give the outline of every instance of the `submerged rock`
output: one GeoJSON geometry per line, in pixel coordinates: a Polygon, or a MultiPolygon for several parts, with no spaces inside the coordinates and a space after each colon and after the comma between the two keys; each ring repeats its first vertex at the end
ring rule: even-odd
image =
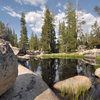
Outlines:
{"type": "Polygon", "coordinates": [[[55,85],[54,83],[54,88],[62,92],[65,88],[66,93],[68,93],[70,91],[75,94],[81,89],[83,89],[88,90],[91,86],[92,85],[90,79],[88,77],[84,76],[77,76],[70,78],[56,83],[55,85]]]}
{"type": "Polygon", "coordinates": [[[18,66],[17,59],[9,45],[8,42],[7,42],[2,39],[0,39],[0,95],[1,95],[5,92],[10,88],[12,87],[16,79],[18,72],[18,66]]]}
{"type": "Polygon", "coordinates": [[[100,68],[97,68],[95,72],[95,75],[100,78],[100,68]]]}

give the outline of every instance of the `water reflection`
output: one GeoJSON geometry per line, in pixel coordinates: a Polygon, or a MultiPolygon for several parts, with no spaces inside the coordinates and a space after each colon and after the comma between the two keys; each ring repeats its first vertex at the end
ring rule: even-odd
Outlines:
{"type": "Polygon", "coordinates": [[[76,74],[77,76],[77,72],[76,68],[77,64],[77,60],[69,59],[65,60],[67,59],[60,59],[59,62],[59,80],[57,81],[62,80],[75,76],[76,74]]]}
{"type": "Polygon", "coordinates": [[[95,70],[94,66],[88,63],[84,62],[84,60],[77,59],[79,60],[73,59],[31,59],[31,60],[27,62],[27,64],[28,68],[37,74],[42,77],[42,78],[48,85],[49,86],[52,88],[55,82],[61,81],[62,80],[67,79],[76,75],[83,75],[89,77],[92,82],[92,88],[91,88],[89,93],[90,97],[92,94],[93,100],[95,100],[99,97],[100,99],[100,80],[99,78],[99,82],[96,80],[98,79],[96,79],[94,74],[95,70]]]}
{"type": "Polygon", "coordinates": [[[78,60],[77,69],[77,73],[80,75],[84,75],[90,78],[92,82],[93,84],[94,82],[94,77],[95,79],[94,75],[95,77],[94,73],[95,71],[94,66],[84,62],[83,60],[78,60]]]}
{"type": "Polygon", "coordinates": [[[27,63],[27,67],[38,75],[41,76],[41,66],[39,66],[40,64],[39,60],[35,59],[30,59],[27,63]]]}
{"type": "Polygon", "coordinates": [[[45,59],[40,61],[42,62],[40,63],[42,70],[40,71],[42,71],[41,75],[44,81],[45,81],[51,88],[54,83],[56,74],[56,62],[55,64],[56,60],[57,59],[45,59]]]}
{"type": "Polygon", "coordinates": [[[42,77],[45,82],[51,87],[52,87],[55,82],[63,80],[74,76],[80,74],[80,75],[84,75],[90,77],[92,79],[94,71],[94,70],[93,66],[85,63],[81,60],[71,59],[39,59],[41,60],[35,59],[31,59],[28,63],[28,68],[42,77]]]}

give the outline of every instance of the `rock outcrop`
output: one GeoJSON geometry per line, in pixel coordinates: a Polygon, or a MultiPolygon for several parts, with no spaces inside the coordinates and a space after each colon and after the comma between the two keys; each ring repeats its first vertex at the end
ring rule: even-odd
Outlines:
{"type": "Polygon", "coordinates": [[[9,45],[8,42],[7,42],[2,39],[0,39],[0,96],[10,88],[12,87],[16,79],[18,72],[18,66],[17,59],[9,45]]]}
{"type": "Polygon", "coordinates": [[[100,56],[100,49],[90,49],[92,50],[87,50],[83,52],[79,53],[85,56],[85,58],[95,58],[96,56],[100,56]]]}
{"type": "Polygon", "coordinates": [[[100,79],[100,68],[97,68],[95,72],[95,76],[99,77],[100,79]]]}
{"type": "Polygon", "coordinates": [[[48,89],[46,90],[41,94],[34,99],[36,100],[58,100],[58,99],[55,95],[51,90],[52,89],[48,89]]]}
{"type": "Polygon", "coordinates": [[[28,69],[23,66],[19,64],[18,69],[18,76],[14,85],[9,91],[0,97],[0,100],[59,100],[58,98],[46,84],[41,78],[28,69]]]}
{"type": "Polygon", "coordinates": [[[33,57],[33,55],[27,55],[27,54],[23,56],[17,56],[18,60],[18,62],[22,63],[25,62],[33,57]]]}
{"type": "Polygon", "coordinates": [[[84,76],[77,76],[70,78],[56,83],[55,85],[54,83],[54,88],[62,92],[62,89],[66,89],[65,90],[67,94],[70,90],[73,94],[75,94],[80,90],[78,89],[83,89],[83,88],[87,90],[91,87],[91,82],[89,78],[84,76]]]}
{"type": "Polygon", "coordinates": [[[20,50],[20,48],[14,47],[12,47],[12,49],[15,55],[19,55],[18,54],[20,50]]]}

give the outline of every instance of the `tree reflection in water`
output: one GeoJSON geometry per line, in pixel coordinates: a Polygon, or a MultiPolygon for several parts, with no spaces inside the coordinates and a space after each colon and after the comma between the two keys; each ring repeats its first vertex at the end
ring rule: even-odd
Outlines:
{"type": "Polygon", "coordinates": [[[63,80],[74,76],[77,75],[77,71],[76,68],[77,64],[77,60],[71,59],[60,59],[59,68],[59,72],[60,76],[59,74],[59,80],[63,80]]]}
{"type": "Polygon", "coordinates": [[[76,68],[77,64],[77,60],[71,59],[40,59],[42,60],[31,59],[29,62],[29,66],[30,66],[32,71],[40,74],[45,82],[51,87],[52,87],[55,82],[69,78],[74,76],[77,75],[77,70],[76,68]]]}
{"type": "Polygon", "coordinates": [[[41,60],[41,62],[42,74],[41,74],[44,81],[51,87],[53,86],[55,80],[56,70],[55,60],[56,61],[55,59],[45,59],[41,60]]]}
{"type": "Polygon", "coordinates": [[[82,60],[78,59],[79,60],[73,59],[56,59],[52,58],[54,59],[31,59],[28,63],[28,68],[30,69],[37,74],[41,76],[44,81],[48,84],[48,86],[52,88],[55,82],[67,79],[74,76],[79,75],[83,75],[89,77],[91,80],[93,85],[92,86],[89,92],[90,97],[92,94],[93,99],[95,100],[97,100],[95,99],[100,97],[100,95],[98,95],[100,92],[100,78],[98,83],[97,81],[99,80],[96,80],[94,75],[95,69],[93,65],[87,63],[82,60]],[[94,92],[94,96],[93,94],[94,92]]]}

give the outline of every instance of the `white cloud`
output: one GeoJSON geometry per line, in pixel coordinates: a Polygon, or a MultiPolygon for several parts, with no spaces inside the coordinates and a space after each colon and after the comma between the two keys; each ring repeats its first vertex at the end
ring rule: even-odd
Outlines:
{"type": "Polygon", "coordinates": [[[59,8],[58,11],[60,14],[62,12],[59,8]]]}
{"type": "Polygon", "coordinates": [[[41,29],[43,24],[43,20],[44,14],[45,9],[40,10],[42,11],[38,11],[30,12],[26,13],[26,18],[25,16],[26,22],[29,24],[29,28],[30,26],[33,32],[34,30],[35,34],[36,32],[41,33],[42,29],[41,29]]]}
{"type": "MultiPolygon", "coordinates": [[[[28,12],[24,15],[27,16],[25,18],[27,23],[34,33],[39,33],[40,34],[42,30],[43,29],[41,29],[43,24],[43,20],[45,9],[45,7],[43,6],[41,6],[41,10],[39,11],[40,10],[28,12]]],[[[79,19],[80,20],[84,18],[84,19],[86,22],[86,24],[82,26],[84,33],[89,32],[90,32],[91,28],[91,25],[93,25],[96,19],[95,16],[94,16],[90,13],[82,12],[84,11],[80,11],[78,12],[80,17],[78,17],[79,19]]],[[[60,10],[59,11],[57,15],[55,15],[55,27],[56,33],[58,33],[59,23],[60,22],[64,21],[65,19],[64,20],[65,16],[65,13],[60,10]]],[[[8,14],[13,17],[18,17],[19,19],[21,15],[15,12],[11,7],[7,6],[3,7],[3,10],[7,11],[8,14]]],[[[100,23],[100,18],[98,18],[98,19],[100,23]]]]}
{"type": "MultiPolygon", "coordinates": [[[[45,10],[44,7],[41,11],[37,11],[31,12],[26,13],[26,18],[25,16],[26,21],[29,25],[29,26],[32,30],[33,32],[38,33],[36,32],[41,33],[42,30],[43,20],[45,10]]],[[[56,32],[58,32],[59,22],[60,20],[60,22],[64,21],[65,13],[63,12],[61,12],[56,15],[55,16],[55,23],[53,23],[57,26],[55,28],[56,32]]]]}
{"type": "Polygon", "coordinates": [[[8,11],[7,12],[8,14],[13,17],[19,17],[20,19],[21,15],[17,13],[9,6],[4,6],[2,10],[8,11]]]}
{"type": "Polygon", "coordinates": [[[59,22],[63,22],[65,19],[64,20],[65,16],[65,13],[60,11],[55,17],[55,21],[56,29],[55,29],[58,34],[59,25],[59,22]]]}
{"type": "Polygon", "coordinates": [[[34,5],[35,6],[42,5],[46,4],[47,0],[16,0],[16,2],[20,3],[22,6],[22,4],[29,5],[34,5]]]}
{"type": "MultiPolygon", "coordinates": [[[[79,22],[81,20],[82,21],[83,20],[87,23],[82,26],[83,31],[84,35],[86,32],[90,32],[91,31],[91,27],[94,23],[96,21],[96,17],[90,13],[87,13],[83,11],[79,11],[78,14],[79,15],[78,18],[79,22]]],[[[60,11],[59,12],[55,17],[56,21],[55,19],[56,31],[58,33],[59,26],[59,22],[65,21],[66,23],[65,17],[65,13],[60,11]]],[[[100,23],[100,18],[98,18],[98,23],[100,23]]]]}
{"type": "Polygon", "coordinates": [[[77,19],[82,20],[82,19],[87,23],[82,26],[84,33],[89,32],[91,31],[91,27],[94,23],[96,20],[96,18],[90,13],[88,13],[80,11],[79,10],[78,15],[81,16],[77,19]]]}
{"type": "Polygon", "coordinates": [[[59,1],[56,7],[60,7],[61,5],[61,3],[59,1]]]}

